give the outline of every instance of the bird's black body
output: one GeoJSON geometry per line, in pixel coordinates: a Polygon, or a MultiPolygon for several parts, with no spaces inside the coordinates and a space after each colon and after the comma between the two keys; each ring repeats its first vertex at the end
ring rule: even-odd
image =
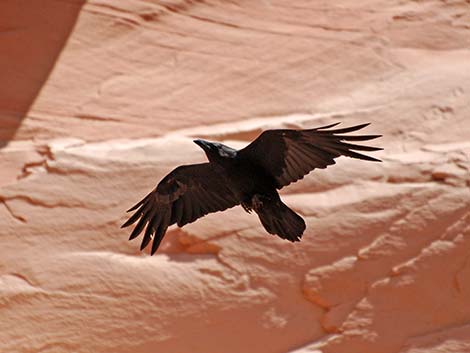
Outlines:
{"type": "Polygon", "coordinates": [[[256,194],[277,194],[274,178],[267,174],[265,171],[250,160],[241,155],[237,155],[235,158],[224,166],[224,171],[232,190],[243,205],[244,204],[249,205],[253,196],[256,194]]]}
{"type": "Polygon", "coordinates": [[[255,211],[265,229],[270,233],[291,241],[299,241],[305,229],[305,223],[302,218],[284,204],[281,200],[277,190],[302,178],[315,168],[324,168],[335,163],[334,159],[342,155],[365,160],[376,161],[380,160],[354,151],[375,151],[381,148],[352,144],[344,141],[363,141],[376,138],[381,135],[362,135],[354,136],[342,134],[358,130],[369,124],[365,124],[343,129],[326,130],[338,124],[308,130],[267,130],[244,149],[236,150],[220,143],[197,140],[193,141],[206,152],[209,163],[181,166],[175,169],[164,178],[151,193],[128,211],[137,210],[122,227],[125,227],[138,221],[129,239],[137,237],[146,227],[141,249],[145,248],[153,237],[152,254],[156,251],[168,227],[176,223],[179,227],[191,222],[209,213],[224,210],[240,204],[248,212],[255,211]]]}

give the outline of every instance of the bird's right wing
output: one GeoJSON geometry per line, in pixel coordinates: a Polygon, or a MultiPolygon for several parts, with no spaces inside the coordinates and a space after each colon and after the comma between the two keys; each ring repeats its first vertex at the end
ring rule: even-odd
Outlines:
{"type": "Polygon", "coordinates": [[[302,178],[312,170],[318,168],[322,169],[335,163],[334,159],[342,155],[354,158],[372,161],[381,161],[375,158],[359,153],[354,151],[374,151],[381,150],[381,148],[352,144],[348,141],[364,141],[374,139],[382,135],[342,135],[361,129],[370,124],[363,124],[347,128],[328,130],[340,123],[307,130],[292,130],[284,129],[264,131],[261,135],[246,147],[239,151],[239,156],[253,161],[257,164],[262,166],[265,171],[275,179],[278,189],[302,178]]]}
{"type": "Polygon", "coordinates": [[[153,191],[129,210],[136,212],[121,227],[126,227],[139,220],[130,236],[130,240],[136,237],[146,228],[141,246],[141,250],[145,248],[153,237],[153,241],[151,253],[153,255],[157,249],[168,227],[175,223],[180,227],[197,219],[209,213],[220,211],[236,206],[239,202],[227,185],[224,178],[208,163],[179,166],[164,177],[153,191]]]}

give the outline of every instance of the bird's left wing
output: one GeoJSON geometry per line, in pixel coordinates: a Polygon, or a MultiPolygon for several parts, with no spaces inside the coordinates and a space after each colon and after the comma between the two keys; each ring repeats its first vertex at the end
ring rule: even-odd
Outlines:
{"type": "Polygon", "coordinates": [[[382,135],[348,135],[347,133],[359,130],[370,124],[363,124],[341,129],[329,129],[340,123],[330,125],[306,130],[296,130],[282,129],[265,131],[256,139],[237,154],[241,157],[250,160],[261,166],[266,172],[274,178],[279,189],[302,178],[312,170],[318,168],[323,169],[335,163],[334,159],[340,156],[344,156],[371,161],[380,161],[380,160],[355,151],[375,151],[383,149],[351,143],[351,141],[365,141],[377,138],[382,135]]]}
{"type": "Polygon", "coordinates": [[[215,171],[210,163],[202,163],[177,167],[165,177],[161,181],[153,191],[129,210],[136,212],[121,227],[126,227],[138,221],[130,236],[130,240],[136,237],[145,229],[141,250],[145,248],[153,237],[151,255],[155,253],[168,227],[175,223],[180,227],[210,213],[224,210],[237,205],[238,201],[219,172],[215,171]]]}

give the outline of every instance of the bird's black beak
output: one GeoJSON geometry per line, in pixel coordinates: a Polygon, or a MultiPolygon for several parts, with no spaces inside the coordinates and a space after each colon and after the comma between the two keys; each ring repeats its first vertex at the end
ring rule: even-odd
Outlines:
{"type": "Polygon", "coordinates": [[[197,139],[192,141],[197,144],[199,146],[205,151],[209,151],[210,149],[210,143],[207,141],[201,139],[197,139]]]}

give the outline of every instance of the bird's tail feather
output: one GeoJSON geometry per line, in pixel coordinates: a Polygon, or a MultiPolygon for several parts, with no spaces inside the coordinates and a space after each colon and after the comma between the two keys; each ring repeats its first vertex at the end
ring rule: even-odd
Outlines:
{"type": "Polygon", "coordinates": [[[277,235],[292,242],[299,241],[306,227],[304,220],[278,198],[276,199],[267,196],[255,195],[252,200],[253,208],[258,215],[261,222],[268,233],[277,235]]]}

